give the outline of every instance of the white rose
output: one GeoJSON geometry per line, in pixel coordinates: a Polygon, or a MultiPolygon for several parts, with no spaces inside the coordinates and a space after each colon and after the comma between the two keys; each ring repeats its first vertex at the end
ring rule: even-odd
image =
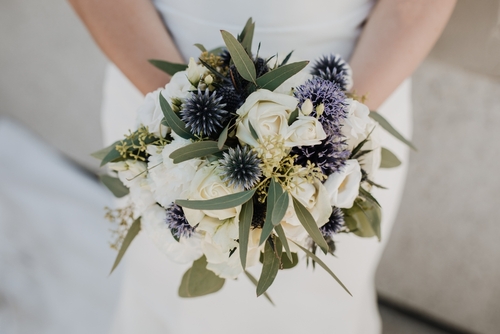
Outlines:
{"type": "Polygon", "coordinates": [[[291,96],[275,93],[268,90],[260,89],[250,95],[242,106],[237,110],[237,114],[240,116],[236,134],[238,138],[242,143],[257,147],[258,143],[252,135],[250,128],[250,123],[257,134],[260,140],[267,136],[272,136],[279,134],[284,137],[286,135],[288,127],[288,119],[290,114],[296,107],[298,103],[297,99],[291,96]]]}
{"type": "MultiPolygon", "coordinates": [[[[232,187],[228,187],[221,179],[219,175],[216,171],[217,165],[209,165],[200,168],[194,176],[188,193],[187,199],[192,200],[206,200],[220,197],[240,191],[232,187]]],[[[224,221],[231,218],[237,218],[241,209],[241,206],[220,210],[196,210],[184,208],[185,215],[191,225],[195,226],[201,222],[206,217],[204,216],[215,218],[221,221],[224,221]]]]}
{"type": "Polygon", "coordinates": [[[342,134],[347,137],[351,141],[358,141],[362,136],[363,140],[366,136],[366,129],[371,119],[369,116],[369,108],[365,105],[355,100],[351,99],[346,99],[347,107],[347,117],[344,124],[342,128],[342,134]]]}
{"type": "Polygon", "coordinates": [[[322,140],[326,139],[326,134],[321,124],[315,117],[309,116],[300,116],[288,127],[288,132],[285,137],[285,145],[289,147],[300,146],[312,146],[320,144],[322,140]]]}
{"type": "Polygon", "coordinates": [[[162,91],[162,95],[166,98],[165,99],[171,103],[173,99],[178,99],[182,101],[189,95],[189,92],[196,89],[191,83],[188,79],[186,71],[179,71],[173,75],[169,83],[164,87],[166,88],[162,91]]]}
{"type": "Polygon", "coordinates": [[[161,88],[153,92],[146,94],[143,104],[139,108],[137,113],[136,124],[138,128],[141,124],[147,127],[149,132],[159,137],[164,138],[168,131],[168,127],[161,124],[164,117],[160,104],[159,99],[159,95],[162,90],[161,88]]]}
{"type": "Polygon", "coordinates": [[[200,258],[203,254],[201,247],[202,237],[199,233],[195,232],[189,238],[181,237],[178,242],[174,238],[165,221],[166,217],[166,210],[158,205],[153,203],[143,214],[141,220],[141,228],[151,239],[156,246],[172,260],[179,263],[188,263],[200,258]]]}
{"type": "Polygon", "coordinates": [[[163,148],[151,145],[147,147],[147,152],[151,155],[148,162],[150,186],[154,196],[155,200],[163,206],[166,207],[178,199],[187,197],[189,193],[192,181],[201,162],[201,160],[197,158],[192,159],[176,164],[169,157],[172,152],[191,143],[190,141],[174,135],[174,140],[163,148]]]}
{"type": "Polygon", "coordinates": [[[187,77],[189,81],[192,85],[197,86],[202,77],[203,77],[208,70],[202,65],[196,63],[193,57],[191,57],[188,64],[188,68],[186,70],[187,77]]]}
{"type": "Polygon", "coordinates": [[[347,160],[343,169],[334,173],[329,176],[324,185],[328,193],[331,205],[341,208],[351,208],[357,196],[358,196],[361,179],[362,176],[360,166],[357,160],[353,159],[351,160],[347,160]]]}

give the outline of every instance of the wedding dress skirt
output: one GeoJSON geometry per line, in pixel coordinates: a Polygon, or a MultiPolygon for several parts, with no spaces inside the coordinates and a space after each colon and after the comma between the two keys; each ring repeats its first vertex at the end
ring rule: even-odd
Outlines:
{"type": "MultiPolygon", "coordinates": [[[[375,189],[375,195],[381,204],[383,212],[381,243],[374,238],[366,239],[353,235],[341,234],[336,237],[336,257],[330,256],[324,260],[354,295],[350,297],[331,277],[320,268],[307,267],[304,257],[295,269],[281,271],[269,292],[277,306],[272,306],[265,298],[255,298],[255,287],[244,275],[235,281],[227,281],[222,290],[215,294],[193,299],[181,299],[176,295],[183,273],[190,267],[172,262],[152,244],[146,235],[140,233],[127,251],[123,264],[125,273],[120,302],[113,324],[112,333],[121,334],[134,333],[209,333],[320,333],[361,334],[380,333],[381,327],[374,286],[374,274],[397,214],[408,166],[408,148],[384,132],[382,143],[399,157],[403,164],[395,169],[378,171],[375,181],[389,190],[375,189]]],[[[208,49],[223,45],[219,30],[223,29],[235,34],[239,32],[249,16],[256,20],[255,43],[262,42],[260,55],[269,56],[277,52],[284,54],[295,49],[295,58],[312,60],[324,54],[339,53],[348,59],[354,47],[362,25],[373,5],[372,1],[361,0],[287,1],[270,1],[262,0],[246,1],[212,0],[196,4],[191,1],[159,0],[154,3],[165,20],[168,28],[185,59],[200,53],[192,44],[201,42],[208,49]]],[[[106,74],[102,115],[105,144],[110,144],[123,136],[134,123],[136,110],[144,98],[116,67],[110,64],[106,74]]],[[[408,79],[393,94],[378,111],[407,137],[411,137],[410,83],[408,79]]],[[[257,278],[259,268],[250,268],[257,278]]]]}

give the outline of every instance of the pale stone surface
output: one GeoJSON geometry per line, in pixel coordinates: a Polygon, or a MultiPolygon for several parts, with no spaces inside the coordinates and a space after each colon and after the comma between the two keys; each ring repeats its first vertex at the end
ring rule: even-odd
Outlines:
{"type": "Polygon", "coordinates": [[[415,73],[413,89],[415,126],[414,141],[420,152],[412,154],[409,176],[399,216],[377,275],[378,289],[383,295],[474,331],[484,333],[496,333],[500,325],[500,264],[500,226],[498,222],[500,150],[500,83],[435,61],[428,61],[415,73]]]}

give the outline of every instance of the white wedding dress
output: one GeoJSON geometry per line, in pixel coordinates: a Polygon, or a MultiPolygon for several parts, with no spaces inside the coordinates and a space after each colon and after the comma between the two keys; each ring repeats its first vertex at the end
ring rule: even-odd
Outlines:
{"type": "MultiPolygon", "coordinates": [[[[128,250],[123,264],[125,273],[121,297],[112,328],[112,333],[121,334],[136,333],[161,334],[220,333],[313,333],[368,334],[381,332],[381,323],[377,308],[376,293],[374,287],[374,274],[397,213],[408,166],[408,149],[389,135],[384,133],[383,145],[391,150],[403,161],[403,165],[395,169],[379,171],[375,181],[389,188],[388,190],[375,189],[376,197],[383,207],[382,240],[360,238],[353,235],[338,235],[336,239],[336,257],[329,257],[326,262],[354,295],[350,297],[333,279],[320,268],[306,268],[305,259],[294,269],[280,272],[269,293],[277,306],[272,306],[265,298],[255,298],[255,287],[244,275],[235,281],[227,281],[222,290],[215,294],[195,299],[181,299],[176,294],[183,274],[188,266],[176,264],[160,253],[144,234],[139,234],[128,250]]],[[[260,55],[269,56],[279,52],[283,55],[294,49],[296,58],[313,60],[322,55],[338,53],[348,59],[374,2],[369,0],[295,0],[279,1],[257,0],[236,1],[224,0],[196,1],[190,0],[156,0],[155,3],[185,60],[200,53],[192,44],[201,42],[208,49],[223,45],[219,30],[223,29],[235,34],[239,32],[248,18],[252,16],[256,23],[254,51],[258,42],[262,42],[260,55]]],[[[110,65],[106,75],[102,116],[105,144],[109,144],[122,137],[134,124],[137,107],[141,104],[143,97],[115,66],[110,65]]],[[[410,82],[406,80],[378,111],[407,137],[411,136],[410,82]]],[[[257,276],[259,268],[252,268],[257,276]]]]}

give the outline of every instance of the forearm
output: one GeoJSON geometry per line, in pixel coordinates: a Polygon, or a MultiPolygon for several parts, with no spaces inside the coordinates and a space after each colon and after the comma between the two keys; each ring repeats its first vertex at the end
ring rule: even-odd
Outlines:
{"type": "Polygon", "coordinates": [[[87,27],[97,43],[110,60],[115,63],[134,85],[144,94],[166,84],[170,80],[169,76],[148,63],[147,59],[160,59],[175,62],[183,62],[182,58],[176,47],[164,26],[162,21],[150,0],[69,0],[73,7],[87,27]]]}
{"type": "Polygon", "coordinates": [[[366,103],[372,110],[376,110],[406,78],[410,76],[427,55],[445,27],[457,0],[379,0],[371,14],[363,31],[350,61],[353,71],[354,91],[359,95],[369,95],[366,103]]]}

